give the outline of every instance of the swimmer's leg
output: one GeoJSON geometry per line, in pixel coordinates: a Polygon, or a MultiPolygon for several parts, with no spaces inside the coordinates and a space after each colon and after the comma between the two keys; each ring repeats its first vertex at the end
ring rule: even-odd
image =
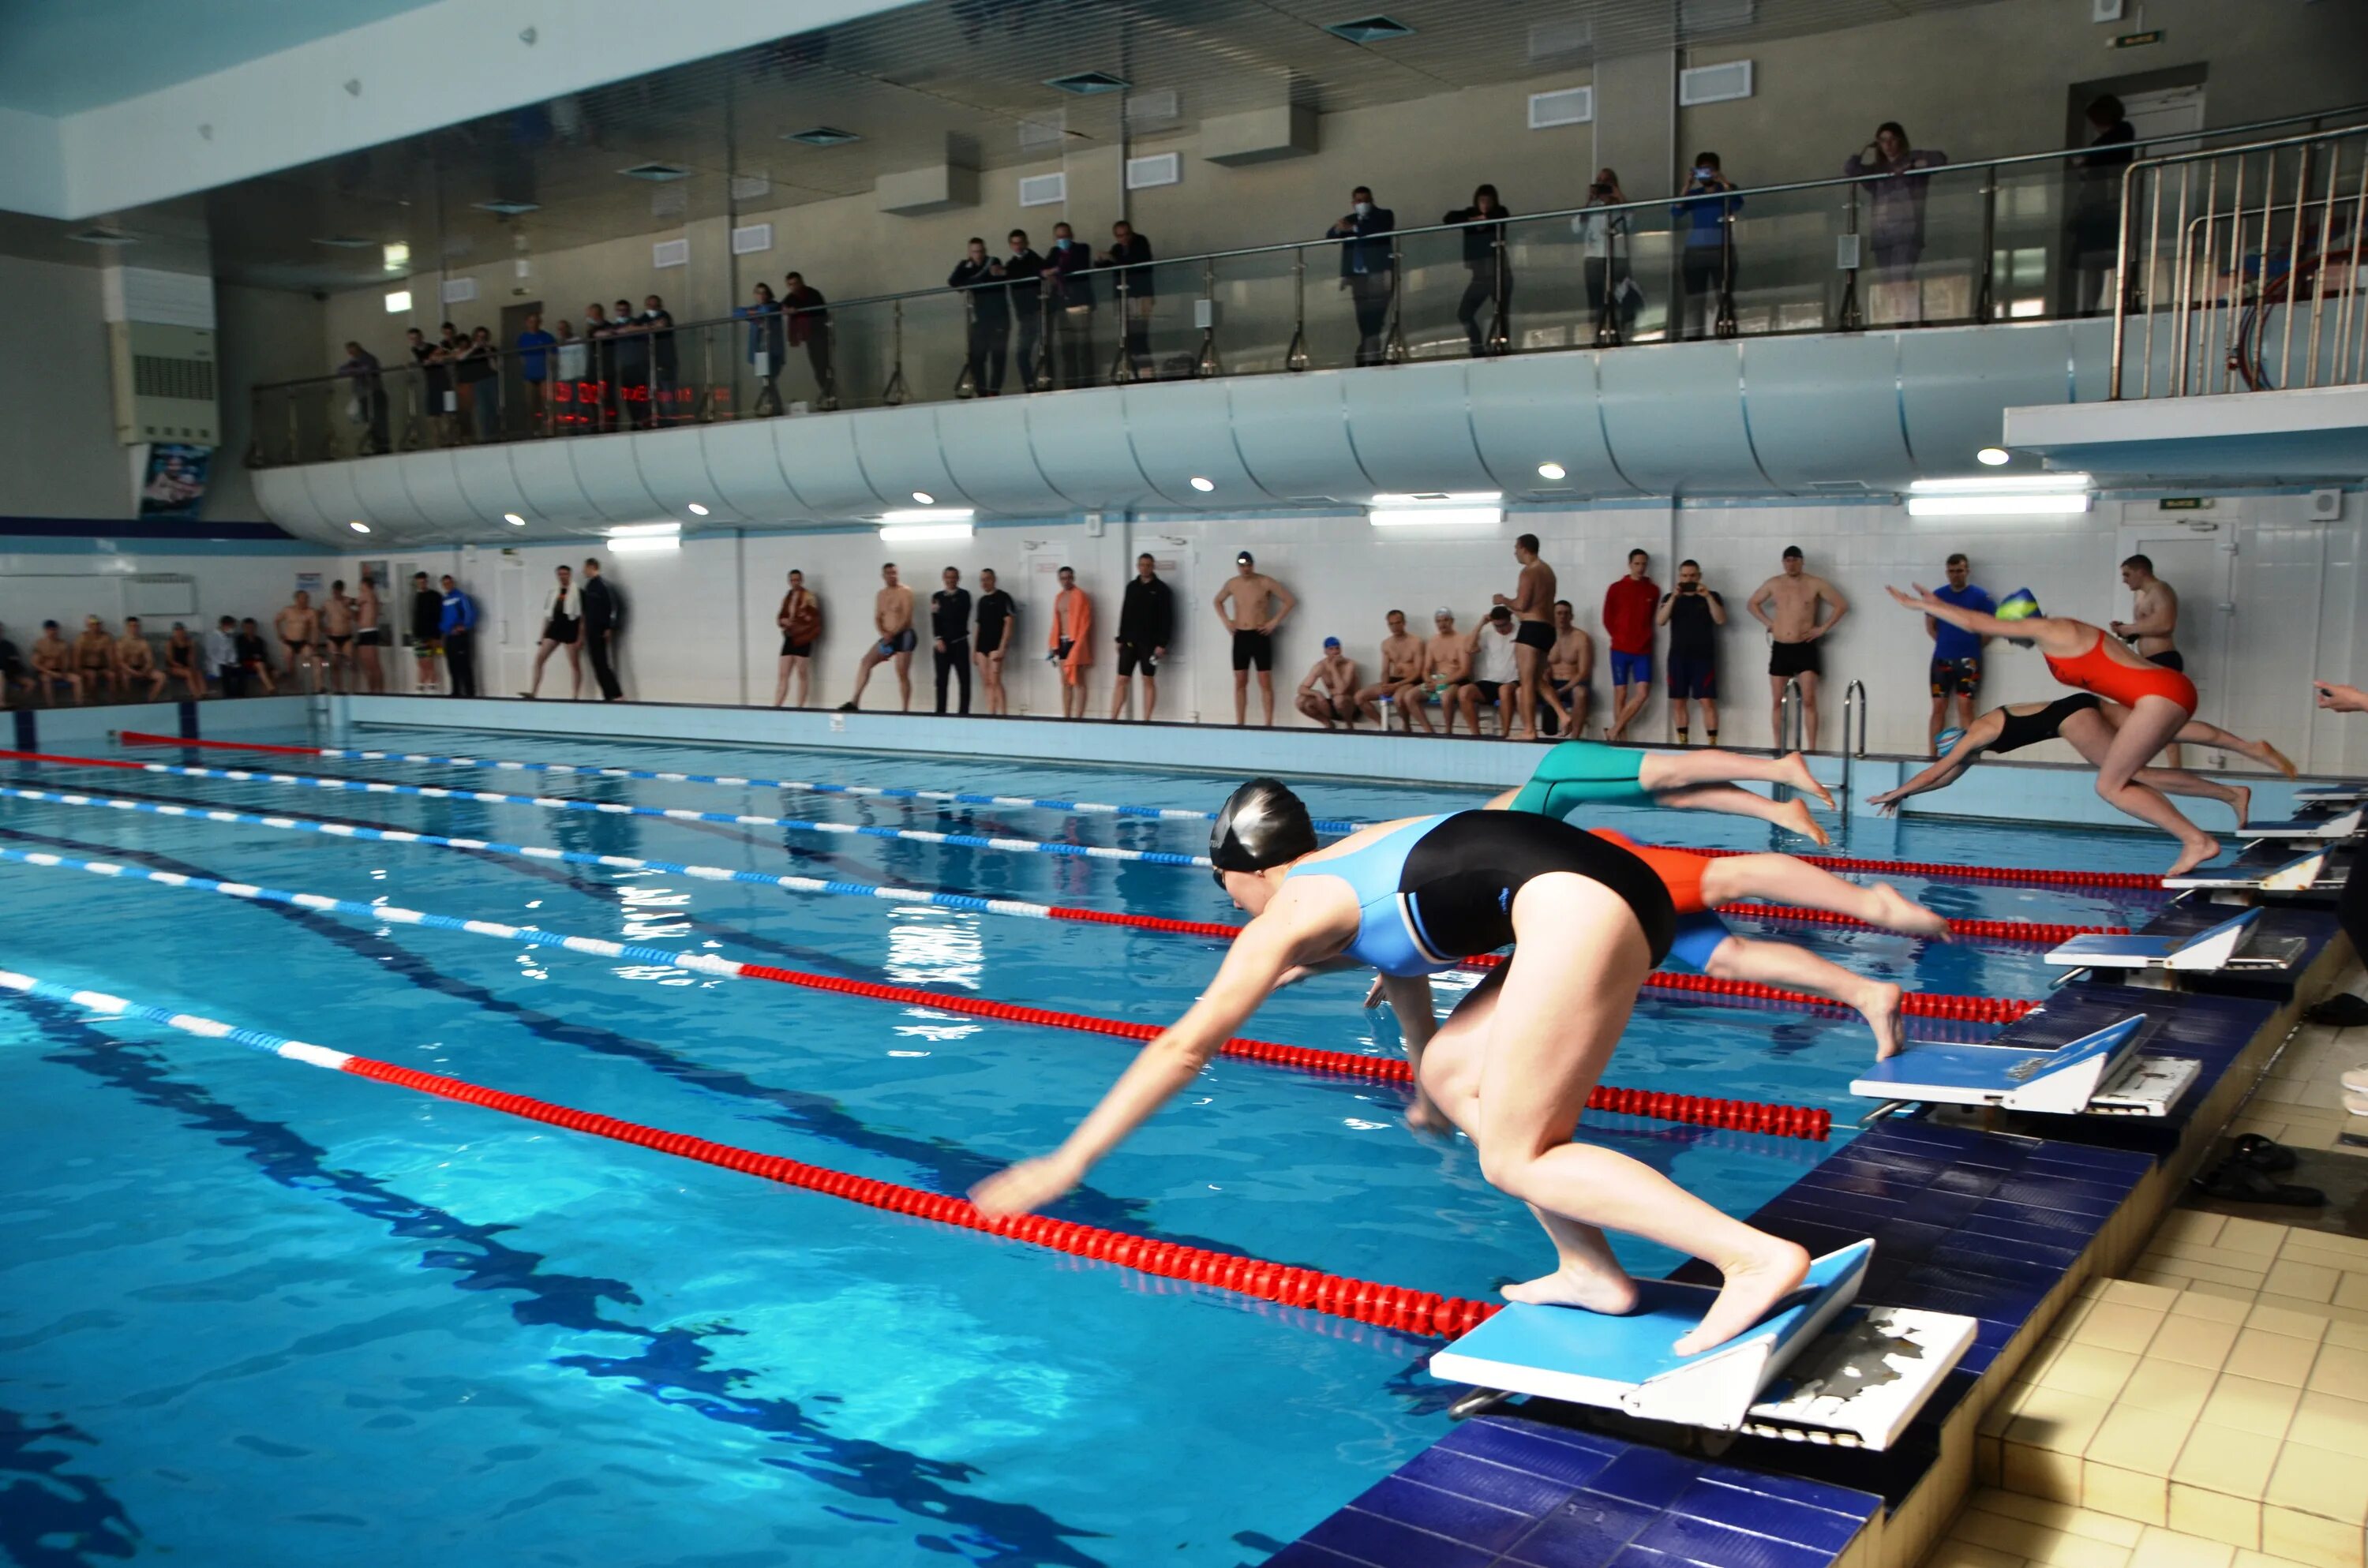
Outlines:
{"type": "Polygon", "coordinates": [[[1657,796],[1695,785],[1750,781],[1790,786],[1816,796],[1828,811],[1835,807],[1829,793],[1811,774],[1804,756],[1796,753],[1786,756],[1760,758],[1715,748],[1645,755],[1636,777],[1640,786],[1657,796]]]}
{"type": "Polygon", "coordinates": [[[1717,784],[1694,786],[1654,796],[1654,803],[1664,807],[1716,811],[1768,822],[1812,839],[1821,846],[1830,844],[1830,835],[1813,817],[1806,801],[1797,797],[1788,801],[1779,802],[1731,785],[1717,784]]]}
{"type": "Polygon", "coordinates": [[[2141,698],[2116,732],[2099,769],[2095,792],[2118,810],[2146,822],[2179,839],[2183,847],[2166,874],[2178,876],[2214,857],[2220,850],[2219,841],[2192,824],[2158,790],[2135,781],[2135,776],[2189,720],[2184,709],[2168,698],[2150,693],[2141,698]]]}
{"type": "Polygon", "coordinates": [[[2191,718],[2175,737],[2181,744],[2199,744],[2234,751],[2292,779],[2297,776],[2296,765],[2268,742],[2248,740],[2204,722],[2191,718]]]}
{"type": "Polygon", "coordinates": [[[1947,918],[1906,898],[1886,882],[1860,887],[1794,857],[1778,853],[1715,858],[1709,862],[1702,879],[1702,898],[1713,907],[1755,899],[1846,915],[1884,928],[1944,940],[1948,937],[1947,918]]]}
{"type": "Polygon", "coordinates": [[[1903,991],[1898,985],[1861,976],[1793,944],[1729,936],[1713,954],[1703,971],[1718,978],[1746,980],[1829,996],[1861,1012],[1875,1037],[1878,1061],[1891,1057],[1900,1051],[1903,1027],[1903,991]]]}
{"type": "MultiPolygon", "coordinates": [[[[1533,879],[1517,895],[1512,912],[1517,948],[1488,1018],[1477,1100],[1475,1142],[1486,1178],[1509,1195],[1578,1224],[1634,1233],[1710,1262],[1725,1275],[1725,1286],[1702,1324],[1676,1342],[1680,1354],[1708,1348],[1748,1328],[1802,1279],[1810,1260],[1802,1247],[1743,1224],[1688,1193],[1651,1167],[1606,1149],[1569,1142],[1586,1101],[1615,1047],[1652,960],[1646,942],[1627,905],[1603,885],[1565,873],[1533,879]]],[[[1566,1274],[1583,1256],[1566,1256],[1551,1279],[1580,1291],[1602,1288],[1600,1276],[1566,1274]]],[[[1557,1299],[1552,1284],[1533,1281],[1546,1299],[1557,1299]]]]}

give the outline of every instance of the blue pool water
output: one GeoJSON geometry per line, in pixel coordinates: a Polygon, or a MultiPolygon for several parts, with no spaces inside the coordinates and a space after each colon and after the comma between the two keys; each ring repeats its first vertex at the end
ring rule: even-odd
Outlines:
{"type": "MultiPolygon", "coordinates": [[[[1134,1276],[191,1039],[44,1003],[6,1002],[0,1020],[0,1553],[25,1562],[427,1561],[455,1553],[556,1563],[1254,1563],[1441,1434],[1443,1389],[1420,1372],[1429,1342],[1134,1276]]],[[[1,966],[871,1176],[951,1193],[1061,1137],[1129,1059],[1122,1042],[406,927],[387,927],[57,869],[3,865],[1,966]]],[[[10,800],[1,843],[1157,1023],[1182,1010],[1215,967],[1209,941],[10,800]]],[[[1463,1296],[1544,1267],[1532,1222],[1481,1182],[1468,1146],[1414,1141],[1391,1091],[1222,1062],[1059,1210],[1071,1218],[1463,1296]]],[[[28,766],[20,781],[773,872],[792,871],[1196,919],[1239,918],[1197,870],[455,801],[28,766]]],[[[359,744],[1200,807],[1222,794],[1205,776],[404,730],[359,744]]],[[[1868,1041],[1856,1020],[1647,997],[1609,1076],[1627,1085],[1852,1108],[1844,1088],[1868,1041]]],[[[288,769],[1131,846],[1200,850],[1203,827],[1093,815],[279,758],[288,769]]],[[[1610,1118],[1585,1131],[1660,1166],[1728,1211],[1748,1213],[1820,1158],[1819,1145],[1610,1118]]],[[[1864,822],[1848,847],[1907,859],[2146,869],[2160,847],[2128,836],[1864,822]]],[[[2035,996],[2047,979],[2034,949],[1787,929],[1839,961],[1929,990],[2035,996]]],[[[1251,1032],[1330,1050],[1395,1051],[1346,974],[1279,995],[1251,1032]]],[[[1903,882],[1952,915],[2129,923],[2150,898],[1903,882]]],[[[1648,838],[1717,846],[1776,847],[1761,826],[1686,813],[1607,812],[1604,821],[1648,838]]],[[[1316,812],[1369,818],[1471,803],[1455,791],[1309,784],[1316,812]]],[[[1665,1271],[1673,1256],[1623,1243],[1632,1267],[1665,1271]]]]}

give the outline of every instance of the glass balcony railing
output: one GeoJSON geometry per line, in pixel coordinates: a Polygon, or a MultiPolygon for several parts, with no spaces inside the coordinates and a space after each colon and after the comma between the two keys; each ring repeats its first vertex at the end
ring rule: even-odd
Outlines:
{"type": "MultiPolygon", "coordinates": [[[[595,335],[538,350],[456,344],[449,359],[256,386],[250,467],[282,466],[402,451],[1099,386],[1743,335],[1826,333],[2112,313],[2141,281],[2118,277],[2123,160],[2101,168],[2069,152],[1627,203],[1123,265],[1099,252],[1083,270],[991,277],[973,289],[945,288],[595,335]]],[[[2368,122],[2368,105],[2130,145],[2139,158],[2238,144],[2296,125],[2310,132],[2368,122]]]]}

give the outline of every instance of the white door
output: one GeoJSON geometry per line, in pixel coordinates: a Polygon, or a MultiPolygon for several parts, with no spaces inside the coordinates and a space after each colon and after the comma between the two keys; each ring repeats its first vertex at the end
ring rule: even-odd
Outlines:
{"type": "MultiPolygon", "coordinates": [[[[2140,140],[2202,131],[2204,127],[2204,86],[2201,84],[2125,95],[2123,99],[2124,114],[2140,140]]],[[[2198,139],[2169,142],[2144,150],[2149,158],[2193,151],[2201,143],[2198,139]]]]}
{"type": "MultiPolygon", "coordinates": [[[[2208,718],[2216,712],[2215,696],[2228,689],[2226,663],[2232,634],[2235,532],[2232,525],[2213,521],[2165,520],[2120,526],[2117,560],[2137,553],[2150,558],[2156,576],[2170,586],[2180,599],[2175,642],[2199,694],[2199,714],[2208,718]]],[[[2134,596],[2117,588],[2115,619],[2129,619],[2134,611],[2134,596]]],[[[2202,753],[2212,767],[2226,764],[2226,753],[2202,753]]],[[[2198,756],[2192,750],[2187,759],[2192,764],[2198,756]]]]}
{"type": "MultiPolygon", "coordinates": [[[[506,551],[499,559],[494,597],[499,682],[494,690],[506,696],[527,690],[539,629],[532,624],[535,603],[528,584],[525,560],[506,551]]],[[[481,645],[484,629],[480,627],[481,645]]]]}

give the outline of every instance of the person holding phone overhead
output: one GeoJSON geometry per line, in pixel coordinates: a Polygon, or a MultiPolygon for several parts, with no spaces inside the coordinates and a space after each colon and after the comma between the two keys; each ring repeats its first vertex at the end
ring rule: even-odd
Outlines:
{"type": "Polygon", "coordinates": [[[1681,256],[1685,336],[1699,339],[1706,331],[1725,335],[1736,272],[1732,223],[1744,206],[1743,198],[1725,194],[1738,188],[1724,174],[1717,153],[1699,153],[1679,199],[1671,205],[1672,219],[1686,232],[1681,256]]]}

